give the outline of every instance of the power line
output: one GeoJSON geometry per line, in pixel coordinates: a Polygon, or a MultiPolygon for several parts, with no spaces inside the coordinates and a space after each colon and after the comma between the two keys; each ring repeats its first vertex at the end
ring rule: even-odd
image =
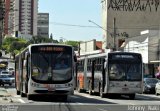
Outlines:
{"type": "MultiPolygon", "coordinates": [[[[149,26],[144,26],[146,27],[142,26],[138,26],[128,27],[116,27],[116,29],[152,29],[160,27],[160,25],[151,25],[149,26]]],[[[65,23],[55,22],[48,22],[55,25],[69,26],[78,27],[85,27],[96,28],[100,28],[97,26],[92,26],[86,25],[72,24],[65,23]]],[[[114,29],[112,27],[108,26],[106,26],[110,29],[114,29]]],[[[101,25],[100,27],[102,27],[101,25]]]]}
{"type": "Polygon", "coordinates": [[[70,26],[75,27],[84,27],[95,28],[99,28],[96,26],[92,26],[86,25],[82,25],[70,24],[61,23],[55,22],[49,22],[52,23],[55,25],[70,26]]]}

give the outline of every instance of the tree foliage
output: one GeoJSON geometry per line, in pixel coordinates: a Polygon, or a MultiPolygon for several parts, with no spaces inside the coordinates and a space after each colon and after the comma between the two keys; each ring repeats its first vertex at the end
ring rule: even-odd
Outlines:
{"type": "Polygon", "coordinates": [[[59,43],[57,42],[59,41],[55,40],[45,37],[43,37],[33,36],[31,40],[30,39],[29,44],[40,43],[59,43]]]}
{"type": "Polygon", "coordinates": [[[66,44],[69,45],[73,46],[76,51],[78,48],[79,42],[77,41],[66,41],[66,44]]]}
{"type": "MultiPolygon", "coordinates": [[[[35,36],[33,37],[32,38],[32,39],[28,41],[24,39],[20,38],[10,37],[6,37],[3,41],[2,46],[2,50],[5,50],[6,53],[11,53],[12,55],[16,54],[20,51],[27,47],[28,45],[38,43],[60,43],[56,40],[54,40],[51,38],[41,37],[35,36]]],[[[78,48],[78,46],[79,42],[75,41],[66,41],[65,44],[73,46],[75,49],[76,51],[78,48]]]]}
{"type": "Polygon", "coordinates": [[[9,51],[12,55],[12,53],[16,53],[18,51],[22,50],[28,45],[26,40],[21,38],[9,37],[8,37],[4,39],[2,45],[2,49],[6,51],[8,53],[9,51]]]}

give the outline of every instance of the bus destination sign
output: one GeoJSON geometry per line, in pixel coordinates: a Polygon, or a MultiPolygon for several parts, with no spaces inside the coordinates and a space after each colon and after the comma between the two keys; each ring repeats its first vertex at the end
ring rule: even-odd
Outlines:
{"type": "Polygon", "coordinates": [[[47,52],[54,51],[63,52],[64,51],[64,47],[51,47],[47,46],[49,47],[39,47],[38,49],[39,51],[43,51],[47,52]]]}

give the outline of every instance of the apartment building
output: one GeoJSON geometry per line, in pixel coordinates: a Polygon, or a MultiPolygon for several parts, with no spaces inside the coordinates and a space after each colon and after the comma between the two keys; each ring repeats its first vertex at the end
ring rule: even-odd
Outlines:
{"type": "Polygon", "coordinates": [[[38,18],[37,29],[37,36],[40,37],[44,37],[49,38],[49,13],[38,13],[38,17],[37,20],[38,18]]]}
{"type": "Polygon", "coordinates": [[[3,33],[3,29],[4,27],[3,28],[4,15],[4,8],[5,4],[4,6],[4,0],[0,0],[0,45],[2,45],[3,33]]]}
{"type": "Polygon", "coordinates": [[[38,5],[38,0],[9,0],[10,2],[10,6],[12,9],[10,12],[10,16],[8,20],[9,24],[8,22],[8,27],[13,27],[8,29],[10,29],[9,32],[13,34],[11,35],[18,37],[22,37],[26,39],[30,39],[32,36],[36,36],[37,34],[37,21],[38,5]]]}

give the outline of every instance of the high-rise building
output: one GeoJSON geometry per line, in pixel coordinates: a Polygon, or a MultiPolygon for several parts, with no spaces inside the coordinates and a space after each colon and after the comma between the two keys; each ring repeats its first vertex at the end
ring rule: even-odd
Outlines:
{"type": "Polygon", "coordinates": [[[10,0],[5,0],[4,3],[5,1],[5,6],[4,11],[5,9],[4,20],[4,32],[3,30],[4,34],[8,34],[8,20],[9,14],[10,4],[10,0]]]}
{"type": "Polygon", "coordinates": [[[49,13],[38,13],[38,19],[37,17],[38,21],[37,28],[37,33],[38,37],[45,37],[49,38],[49,13]]]}
{"type": "Polygon", "coordinates": [[[10,15],[9,20],[10,22],[8,26],[12,27],[14,27],[9,29],[13,29],[9,31],[12,32],[13,35],[17,37],[22,37],[27,39],[31,37],[32,36],[36,36],[37,34],[37,21],[38,5],[38,0],[10,0],[11,4],[10,2],[13,11],[10,11],[10,15]]]}
{"type": "Polygon", "coordinates": [[[4,27],[3,28],[4,15],[4,8],[5,4],[4,6],[4,0],[0,0],[0,45],[2,45],[3,33],[3,29],[4,27]]]}

